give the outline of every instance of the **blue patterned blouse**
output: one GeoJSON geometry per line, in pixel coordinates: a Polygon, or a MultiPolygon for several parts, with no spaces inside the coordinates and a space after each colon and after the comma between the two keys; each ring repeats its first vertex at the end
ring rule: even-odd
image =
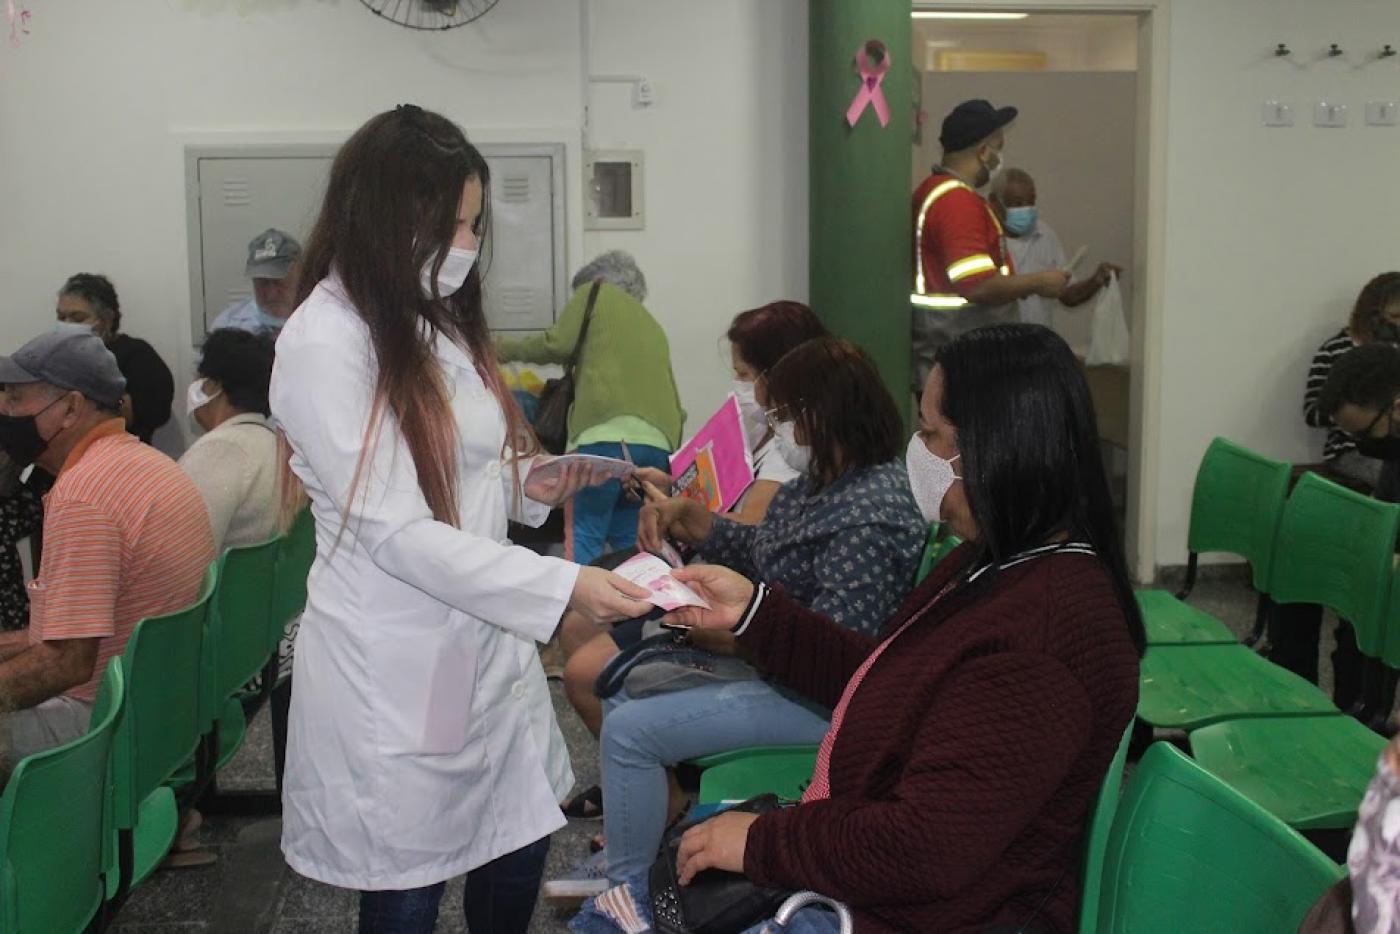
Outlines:
{"type": "Polygon", "coordinates": [[[710,537],[696,547],[703,561],[726,566],[754,580],[786,588],[799,603],[859,633],[875,635],[911,591],[927,531],[911,492],[903,462],[894,462],[848,472],[824,491],[810,496],[805,475],[785,484],[774,497],[761,524],[749,527],[717,516],[710,537]]]}

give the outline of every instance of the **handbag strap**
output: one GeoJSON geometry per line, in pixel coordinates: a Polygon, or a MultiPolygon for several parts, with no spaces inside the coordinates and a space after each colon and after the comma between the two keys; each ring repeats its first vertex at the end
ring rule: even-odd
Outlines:
{"type": "Polygon", "coordinates": [[[571,380],[575,377],[576,369],[580,359],[594,313],[597,299],[602,281],[601,279],[596,279],[593,283],[587,300],[583,321],[578,339],[567,363],[564,375],[571,380]]]}

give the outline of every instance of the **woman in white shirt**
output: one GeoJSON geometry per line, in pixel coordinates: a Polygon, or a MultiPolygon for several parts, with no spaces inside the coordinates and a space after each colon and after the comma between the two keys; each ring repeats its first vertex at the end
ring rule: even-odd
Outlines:
{"type": "Polygon", "coordinates": [[[470,930],[522,934],[528,927],[550,834],[564,824],[557,804],[574,781],[534,643],[549,640],[566,607],[603,622],[645,612],[645,591],[608,572],[534,554],[505,540],[508,516],[537,523],[588,480],[575,469],[550,483],[527,479],[536,442],[500,378],[484,317],[478,253],[489,229],[488,165],[456,125],[436,114],[404,105],[370,119],[340,150],[299,272],[298,307],[279,337],[271,391],[272,411],[290,446],[289,466],[310,498],[318,543],[297,650],[283,804],[283,851],[292,869],[323,882],[360,891],[360,932],[432,932],[446,879],[467,873],[465,912],[470,930]]]}

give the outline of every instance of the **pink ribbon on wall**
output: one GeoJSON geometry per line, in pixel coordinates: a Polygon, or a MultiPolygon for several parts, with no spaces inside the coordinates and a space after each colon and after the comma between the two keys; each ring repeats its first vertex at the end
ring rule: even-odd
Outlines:
{"type": "Polygon", "coordinates": [[[20,43],[20,35],[29,35],[28,23],[31,13],[21,2],[17,8],[16,0],[6,0],[6,11],[9,28],[9,34],[10,42],[17,47],[20,43]]]}
{"type": "Polygon", "coordinates": [[[884,43],[878,40],[868,40],[855,54],[855,63],[861,78],[861,86],[846,113],[847,124],[853,128],[868,105],[873,108],[882,128],[888,125],[890,118],[889,108],[881,86],[891,64],[891,57],[884,43]],[[871,64],[871,54],[879,56],[879,64],[871,64]]]}

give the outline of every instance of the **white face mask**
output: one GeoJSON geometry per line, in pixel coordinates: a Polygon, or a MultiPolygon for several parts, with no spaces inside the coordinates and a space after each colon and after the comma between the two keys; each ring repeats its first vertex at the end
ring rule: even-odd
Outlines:
{"type": "MultiPolygon", "coordinates": [[[[454,247],[450,248],[437,277],[438,294],[445,299],[459,290],[468,277],[478,256],[478,251],[454,247]]],[[[433,298],[432,282],[432,267],[434,259],[429,259],[420,272],[420,284],[424,297],[433,298]]]]}
{"type": "Polygon", "coordinates": [[[204,430],[195,416],[195,411],[221,395],[221,389],[211,393],[207,392],[205,386],[206,380],[202,378],[197,378],[188,386],[186,401],[186,413],[191,431],[197,433],[204,430]]]}
{"type": "Polygon", "coordinates": [[[798,443],[795,439],[795,422],[787,421],[779,424],[774,432],[774,442],[780,455],[785,463],[794,470],[804,474],[808,471],[811,459],[811,451],[809,446],[798,443]]]}
{"type": "Polygon", "coordinates": [[[763,439],[767,432],[767,427],[763,410],[756,400],[754,383],[737,379],[733,381],[731,390],[736,397],[740,411],[743,425],[749,446],[753,448],[763,439]]]}
{"type": "Polygon", "coordinates": [[[906,464],[911,490],[923,518],[929,522],[942,522],[943,518],[941,509],[944,498],[955,482],[961,478],[956,475],[953,465],[960,455],[948,460],[930,452],[918,433],[911,438],[906,454],[906,464]]]}

